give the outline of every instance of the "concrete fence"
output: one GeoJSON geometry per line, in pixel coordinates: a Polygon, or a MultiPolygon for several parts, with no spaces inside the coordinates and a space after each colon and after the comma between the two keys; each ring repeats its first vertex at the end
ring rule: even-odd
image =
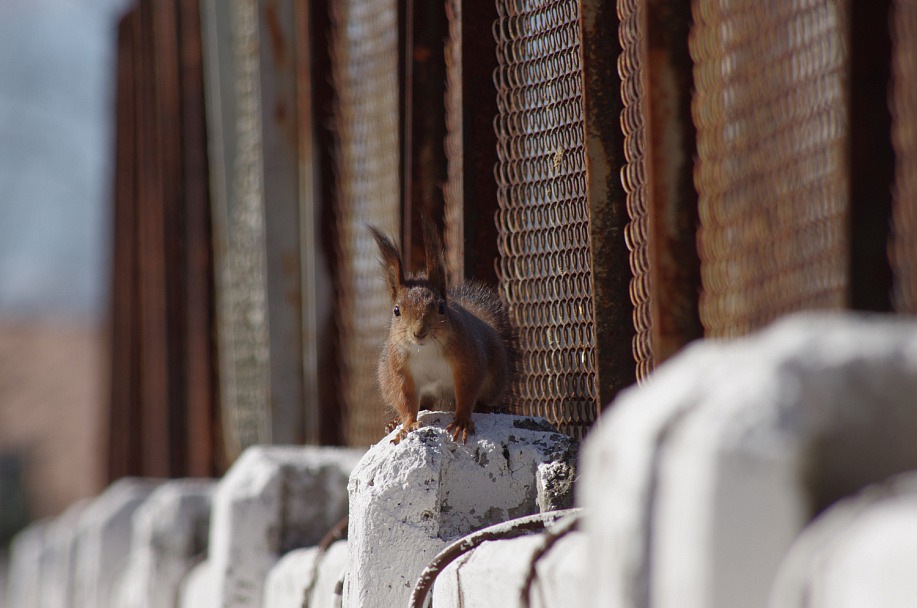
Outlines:
{"type": "Polygon", "coordinates": [[[660,368],[644,386],[625,391],[601,419],[578,456],[577,445],[542,420],[506,415],[475,415],[476,433],[464,444],[454,442],[444,430],[452,414],[423,413],[420,429],[396,446],[384,440],[364,453],[344,449],[255,447],[245,453],[222,480],[122,480],[94,500],[76,505],[57,519],[33,524],[14,540],[7,579],[6,607],[229,607],[408,606],[422,572],[432,563],[418,589],[437,608],[487,606],[657,608],[907,606],[917,595],[917,413],[917,324],[897,318],[800,314],[744,340],[698,343],[660,368]],[[575,504],[579,514],[552,521],[551,513],[575,504]]]}

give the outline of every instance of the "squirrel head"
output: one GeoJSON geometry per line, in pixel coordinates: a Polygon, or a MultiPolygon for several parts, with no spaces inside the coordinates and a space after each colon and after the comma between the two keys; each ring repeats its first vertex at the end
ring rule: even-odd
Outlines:
{"type": "Polygon", "coordinates": [[[449,308],[447,298],[445,265],[441,242],[433,224],[424,218],[423,231],[426,263],[424,272],[406,277],[402,257],[392,240],[373,226],[368,226],[380,250],[381,262],[392,303],[391,336],[397,339],[399,343],[422,345],[428,340],[442,340],[448,337],[447,331],[450,325],[449,308]]]}

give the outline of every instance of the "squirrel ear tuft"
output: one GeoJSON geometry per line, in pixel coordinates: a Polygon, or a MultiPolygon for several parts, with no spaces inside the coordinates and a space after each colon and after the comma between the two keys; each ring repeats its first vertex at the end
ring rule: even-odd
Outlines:
{"type": "Polygon", "coordinates": [[[435,225],[435,224],[424,215],[421,219],[423,230],[423,237],[425,253],[426,270],[427,277],[433,288],[437,290],[442,297],[446,297],[446,275],[443,246],[435,225]]]}
{"type": "Polygon", "coordinates": [[[405,281],[401,256],[391,239],[383,234],[373,226],[367,226],[373,236],[379,248],[381,257],[381,265],[385,271],[387,284],[389,288],[392,301],[395,301],[399,290],[403,286],[405,281]]]}

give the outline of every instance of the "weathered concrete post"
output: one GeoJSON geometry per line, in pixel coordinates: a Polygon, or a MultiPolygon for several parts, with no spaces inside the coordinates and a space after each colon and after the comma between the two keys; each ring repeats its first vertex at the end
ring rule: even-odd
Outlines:
{"type": "Polygon", "coordinates": [[[372,447],[356,467],[350,479],[349,565],[344,590],[344,605],[363,608],[405,606],[417,578],[428,562],[450,541],[491,524],[526,515],[571,506],[577,443],[556,431],[543,419],[498,414],[478,414],[474,416],[476,431],[465,444],[454,442],[445,429],[454,415],[440,412],[423,412],[420,417],[421,427],[396,446],[387,439],[372,447]]]}

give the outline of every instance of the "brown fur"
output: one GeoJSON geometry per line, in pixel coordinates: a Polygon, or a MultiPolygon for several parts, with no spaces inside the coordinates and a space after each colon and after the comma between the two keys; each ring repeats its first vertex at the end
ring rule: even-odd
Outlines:
{"type": "Polygon", "coordinates": [[[420,407],[454,406],[455,418],[448,428],[456,441],[460,436],[464,442],[475,431],[471,415],[477,406],[496,407],[505,392],[513,372],[510,323],[502,302],[493,290],[479,283],[467,282],[446,293],[446,275],[441,242],[432,224],[424,222],[425,273],[405,277],[402,260],[391,240],[374,228],[370,229],[378,245],[393,307],[389,336],[379,361],[378,378],[383,399],[396,412],[402,427],[394,442],[398,442],[417,427],[417,413],[420,407]]]}

